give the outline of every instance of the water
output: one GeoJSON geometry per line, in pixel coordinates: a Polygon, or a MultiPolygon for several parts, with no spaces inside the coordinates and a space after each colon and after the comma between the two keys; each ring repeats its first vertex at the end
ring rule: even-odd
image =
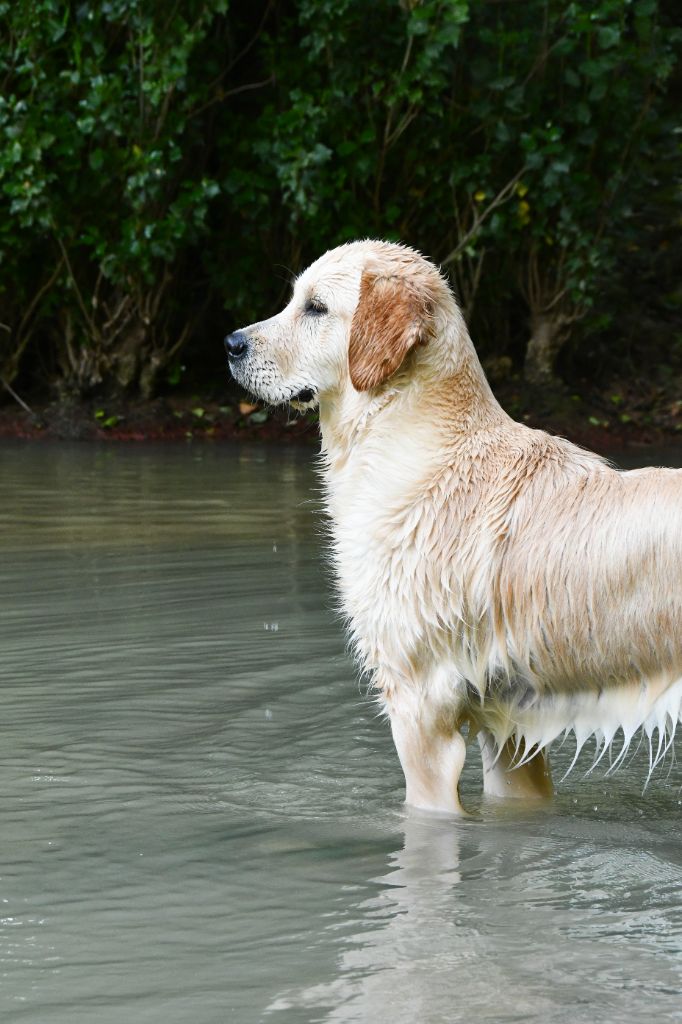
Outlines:
{"type": "MultiPolygon", "coordinates": [[[[385,724],[376,719],[347,658],[322,564],[310,454],[265,449],[94,447],[8,444],[0,447],[1,724],[0,728],[0,1020],[30,1024],[186,1024],[336,1022],[565,1022],[682,1020],[682,770],[660,768],[644,794],[645,752],[611,778],[573,772],[547,811],[480,809],[478,756],[470,757],[464,780],[465,799],[478,815],[463,822],[403,810],[401,774],[385,724]]],[[[554,759],[561,765],[571,758],[570,742],[554,759]]]]}

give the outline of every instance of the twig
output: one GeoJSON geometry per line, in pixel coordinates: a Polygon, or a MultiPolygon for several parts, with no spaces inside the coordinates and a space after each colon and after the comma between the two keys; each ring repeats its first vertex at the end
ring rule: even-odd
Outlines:
{"type": "MultiPolygon", "coordinates": [[[[206,93],[210,93],[215,89],[250,50],[256,43],[263,29],[274,0],[268,0],[261,19],[253,37],[237,55],[206,88],[206,93]]],[[[195,110],[190,110],[186,116],[191,117],[224,98],[245,90],[240,87],[219,97],[215,97],[195,110]]],[[[274,75],[265,82],[260,84],[267,84],[274,80],[274,75]]],[[[245,88],[249,89],[257,87],[252,85],[245,88]]]]}
{"type": "MultiPolygon", "coordinates": [[[[397,101],[394,97],[388,106],[375,180],[375,186],[373,192],[373,207],[375,211],[379,209],[381,191],[387,153],[391,146],[403,133],[418,113],[418,107],[408,104],[408,110],[397,128],[393,130],[393,119],[397,101]]],[[[412,53],[414,37],[410,35],[408,37],[400,69],[395,82],[395,88],[405,73],[412,53]]]]}
{"type": "Polygon", "coordinates": [[[61,271],[64,262],[63,255],[58,262],[52,274],[43,285],[36,293],[31,301],[25,314],[22,319],[17,332],[18,339],[22,337],[26,326],[32,314],[45,293],[51,288],[61,271]]]}
{"type": "Polygon", "coordinates": [[[77,300],[85,321],[94,339],[98,342],[100,342],[99,333],[95,324],[89,315],[81,292],[75,277],[66,248],[53,223],[53,230],[67,269],[77,300]]]}
{"type": "Polygon", "coordinates": [[[264,87],[271,84],[275,81],[275,75],[269,77],[261,81],[245,84],[212,97],[204,103],[187,112],[187,119],[192,118],[203,112],[216,103],[220,103],[234,95],[264,87]]]}
{"type": "Polygon", "coordinates": [[[31,416],[36,423],[40,423],[40,417],[36,415],[28,405],[14,390],[9,383],[4,377],[0,377],[0,381],[4,387],[15,401],[31,416]]]}
{"type": "Polygon", "coordinates": [[[473,237],[477,234],[484,220],[500,205],[508,200],[512,194],[515,186],[522,176],[526,168],[524,166],[514,175],[480,214],[474,213],[474,221],[471,227],[464,237],[460,239],[456,247],[441,262],[441,266],[445,266],[455,260],[473,237]]]}

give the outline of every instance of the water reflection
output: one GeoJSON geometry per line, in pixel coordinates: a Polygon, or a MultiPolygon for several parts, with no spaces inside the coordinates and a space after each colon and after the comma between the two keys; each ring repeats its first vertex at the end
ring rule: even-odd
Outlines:
{"type": "MultiPolygon", "coordinates": [[[[404,817],[402,848],[389,855],[387,872],[373,880],[380,890],[351,911],[358,929],[345,939],[329,979],[303,988],[288,986],[267,1005],[266,1019],[354,1022],[389,1020],[407,1024],[416,1021],[522,1021],[590,1022],[595,1019],[649,1021],[652,1006],[678,1020],[682,977],[682,899],[679,888],[679,854],[671,864],[652,845],[645,831],[632,830],[625,848],[619,841],[619,832],[583,820],[534,814],[512,822],[459,823],[411,812],[404,817]]],[[[335,919],[326,927],[339,929],[335,919]]],[[[677,820],[675,837],[682,838],[677,820]]]]}

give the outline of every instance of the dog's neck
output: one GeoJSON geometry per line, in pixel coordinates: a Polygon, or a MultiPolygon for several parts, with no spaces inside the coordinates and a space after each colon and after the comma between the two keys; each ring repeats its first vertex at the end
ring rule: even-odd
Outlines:
{"type": "Polygon", "coordinates": [[[336,393],[320,396],[320,424],[322,436],[322,452],[328,462],[337,466],[345,463],[354,449],[378,442],[382,434],[400,436],[405,422],[409,421],[412,427],[411,436],[417,438],[426,462],[431,451],[438,452],[456,445],[458,437],[465,441],[475,431],[493,429],[508,418],[494,397],[474,349],[467,335],[468,346],[460,348],[459,359],[444,367],[437,354],[426,347],[412,353],[404,367],[389,381],[373,391],[357,392],[349,382],[336,393]]]}

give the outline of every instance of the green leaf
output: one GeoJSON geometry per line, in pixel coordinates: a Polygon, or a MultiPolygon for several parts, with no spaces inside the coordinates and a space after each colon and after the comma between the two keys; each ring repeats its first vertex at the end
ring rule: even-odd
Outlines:
{"type": "Polygon", "coordinates": [[[247,418],[248,422],[253,425],[260,425],[266,423],[270,414],[268,409],[262,409],[250,414],[247,418]]]}
{"type": "Polygon", "coordinates": [[[598,29],[597,34],[597,38],[600,46],[604,49],[609,49],[615,46],[619,43],[621,36],[620,29],[615,26],[603,26],[598,29]]]}

